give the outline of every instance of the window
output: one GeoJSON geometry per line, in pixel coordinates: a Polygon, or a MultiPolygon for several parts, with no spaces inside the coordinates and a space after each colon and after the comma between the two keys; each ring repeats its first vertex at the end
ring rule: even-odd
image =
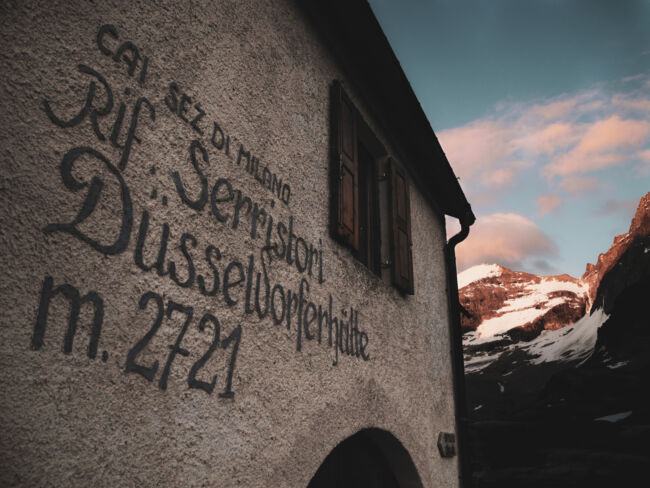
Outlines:
{"type": "Polygon", "coordinates": [[[396,287],[409,294],[414,294],[414,285],[412,263],[412,249],[409,186],[405,171],[392,160],[390,168],[391,178],[391,205],[392,239],[391,243],[393,271],[393,282],[396,287]]]}
{"type": "MultiPolygon", "coordinates": [[[[385,152],[377,139],[362,118],[350,98],[345,92],[340,82],[335,82],[332,87],[332,129],[330,176],[331,186],[331,213],[330,220],[332,237],[350,248],[355,257],[377,275],[381,276],[382,264],[380,232],[380,200],[378,160],[385,152]]],[[[393,160],[388,159],[389,188],[384,197],[389,199],[390,216],[384,216],[391,228],[390,250],[391,258],[383,260],[392,262],[392,283],[404,293],[413,294],[412,250],[409,193],[409,187],[406,171],[393,160]]]]}
{"type": "Polygon", "coordinates": [[[358,212],[359,232],[359,247],[356,253],[356,257],[376,274],[381,276],[380,236],[380,226],[378,196],[378,175],[376,161],[364,144],[359,139],[358,146],[359,166],[358,170],[359,208],[358,212]]]}

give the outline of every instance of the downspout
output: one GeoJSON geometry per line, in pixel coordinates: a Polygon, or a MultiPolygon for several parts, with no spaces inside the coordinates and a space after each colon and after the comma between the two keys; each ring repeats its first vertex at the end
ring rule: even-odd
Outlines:
{"type": "Polygon", "coordinates": [[[445,254],[448,282],[449,307],[451,315],[450,325],[451,329],[450,333],[451,343],[452,367],[455,398],[455,406],[457,437],[457,446],[459,469],[459,488],[470,488],[472,484],[468,452],[467,422],[468,424],[464,371],[460,317],[460,306],[458,292],[457,273],[455,251],[455,247],[468,236],[470,226],[476,221],[471,209],[467,209],[466,213],[460,220],[461,228],[460,232],[450,238],[445,248],[445,254]]]}

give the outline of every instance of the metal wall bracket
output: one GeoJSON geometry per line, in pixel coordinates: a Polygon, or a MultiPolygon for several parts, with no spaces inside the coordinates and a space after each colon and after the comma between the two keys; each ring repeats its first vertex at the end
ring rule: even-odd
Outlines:
{"type": "Polygon", "coordinates": [[[441,457],[446,458],[454,457],[456,454],[456,438],[455,434],[451,433],[440,432],[438,438],[437,444],[441,457]]]}

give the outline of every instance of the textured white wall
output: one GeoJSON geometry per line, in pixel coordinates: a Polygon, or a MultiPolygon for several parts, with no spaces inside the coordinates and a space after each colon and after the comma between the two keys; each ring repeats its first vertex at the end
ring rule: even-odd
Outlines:
{"type": "MultiPolygon", "coordinates": [[[[2,8],[0,71],[3,75],[0,133],[2,153],[1,216],[2,314],[0,332],[0,483],[4,486],[305,486],[329,451],[341,440],[368,426],[392,431],[411,454],[426,487],[457,485],[457,459],[441,459],[435,445],[439,431],[454,431],[453,401],[443,249],[445,228],[412,184],[411,201],[416,295],[405,298],[353,259],[349,251],[331,240],[328,232],[329,84],[345,76],[292,2],[171,2],[106,2],[4,2],[2,8]],[[336,316],[344,318],[342,310],[357,309],[359,328],[367,334],[369,359],[340,355],[337,365],[324,328],[321,343],[302,334],[300,352],[297,348],[298,329],[295,316],[290,327],[245,311],[246,281],[229,289],[236,304],[229,306],[222,291],[227,263],[241,262],[246,273],[250,254],[255,258],[255,274],[262,271],[259,253],[265,242],[263,224],[258,238],[250,237],[251,216],[244,216],[233,230],[233,202],[216,202],[219,212],[231,214],[227,223],[219,222],[210,206],[210,189],[222,177],[279,221],[294,220],[294,232],[322,251],[323,284],[278,258],[267,265],[269,282],[298,293],[302,278],[307,278],[309,301],[327,306],[331,295],[336,316]],[[67,282],[83,295],[94,290],[103,302],[104,315],[95,359],[87,357],[93,306],[84,303],[70,355],[63,352],[68,310],[62,294],[52,299],[42,343],[33,343],[41,293],[50,276],[54,288],[67,282]],[[134,371],[126,372],[127,354],[155,322],[155,297],[140,309],[141,297],[149,291],[160,296],[167,314],[170,301],[192,308],[194,314],[179,348],[186,350],[174,356],[164,391],[159,380],[184,321],[178,310],[167,317],[134,362],[146,368],[160,362],[152,381],[134,371]],[[288,206],[236,164],[239,143],[291,187],[288,206]],[[103,24],[114,24],[118,37],[104,36],[106,47],[113,52],[125,41],[132,41],[148,60],[144,83],[140,83],[142,59],[130,77],[127,64],[100,52],[95,38],[103,24]],[[115,254],[104,254],[60,225],[74,221],[94,181],[103,185],[86,219],[68,227],[108,248],[129,225],[123,191],[128,190],[133,217],[115,254]],[[145,211],[150,219],[143,260],[151,265],[165,223],[170,233],[163,277],[136,265],[138,235],[145,211]],[[202,332],[197,323],[206,312],[217,317],[221,326],[220,345],[195,376],[206,383],[218,375],[213,393],[187,386],[192,367],[208,350],[215,335],[210,322],[202,332]],[[155,121],[143,101],[127,164],[119,168],[125,150],[112,144],[110,138],[122,101],[127,109],[117,142],[123,146],[136,101],[144,96],[155,110],[155,121]],[[208,185],[207,204],[198,210],[182,202],[171,175],[177,171],[190,199],[199,201],[201,182],[191,164],[189,147],[194,139],[207,151],[208,163],[197,149],[195,157],[208,185]],[[185,117],[190,121],[203,110],[195,129],[164,103],[172,81],[191,97],[185,117]],[[204,255],[209,244],[220,249],[221,260],[210,250],[222,286],[216,296],[206,296],[199,290],[198,275],[210,289],[214,274],[204,255]],[[240,324],[242,333],[232,379],[233,398],[222,398],[235,342],[222,343],[240,324]],[[185,242],[196,271],[191,287],[178,286],[167,273],[174,260],[179,283],[190,277],[181,246],[182,234],[191,233],[185,242]],[[61,128],[52,117],[70,121],[83,108],[92,80],[95,84],[94,100],[79,124],[61,128]],[[210,142],[216,121],[230,139],[230,157],[210,142]],[[103,77],[113,93],[113,108],[106,111],[106,89],[88,67],[103,77]],[[68,172],[61,160],[86,147],[68,172]]],[[[383,142],[387,139],[371,119],[360,95],[347,83],[366,120],[383,142]]]]}

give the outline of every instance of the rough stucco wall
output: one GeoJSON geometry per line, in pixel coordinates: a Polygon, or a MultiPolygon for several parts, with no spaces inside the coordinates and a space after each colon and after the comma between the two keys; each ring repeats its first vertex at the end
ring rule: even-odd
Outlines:
{"type": "MultiPolygon", "coordinates": [[[[304,486],[336,443],[368,426],[391,431],[408,450],[426,487],[457,485],[457,459],[441,459],[436,447],[438,431],[454,431],[453,400],[443,257],[444,228],[419,193],[411,191],[416,296],[404,298],[358,263],[328,235],[329,83],[343,74],[292,3],[218,1],[211,5],[168,1],[156,6],[137,2],[4,2],[0,8],[1,70],[3,74],[0,134],[2,153],[1,289],[0,368],[0,486],[304,486]],[[231,289],[238,303],[228,307],[221,292],[209,298],[199,292],[197,283],[183,289],[166,276],[138,268],[133,257],[144,210],[151,216],[144,261],[152,264],[165,222],[171,227],[166,262],[175,261],[180,281],[189,275],[180,245],[182,233],[195,235],[197,247],[188,247],[198,274],[210,284],[213,274],[203,255],[208,244],[220,248],[222,259],[215,262],[223,284],[225,265],[235,259],[247,267],[249,254],[255,255],[257,273],[263,238],[250,238],[250,217],[242,217],[239,228],[217,221],[208,204],[200,211],[182,204],[171,175],[178,171],[191,199],[198,199],[200,183],[190,163],[189,145],[196,138],[207,148],[209,163],[196,156],[210,188],[221,176],[284,223],[293,215],[296,234],[323,250],[323,284],[309,277],[309,300],[326,306],[331,293],[337,316],[351,307],[359,311],[359,327],[367,333],[369,361],[343,355],[333,367],[334,349],[302,337],[302,351],[297,351],[295,321],[290,329],[244,311],[244,285],[231,289]],[[133,221],[128,247],[119,254],[106,256],[67,232],[43,232],[49,224],[71,222],[83,204],[89,186],[73,191],[64,186],[59,164],[72,147],[92,147],[116,166],[123,152],[108,141],[121,102],[126,102],[126,127],[138,97],[146,97],[155,109],[155,121],[143,107],[127,167],[121,173],[132,201],[133,221]],[[96,359],[87,357],[92,306],[83,304],[71,354],[62,353],[69,307],[61,295],[52,299],[42,348],[30,349],[45,277],[51,276],[55,287],[68,282],[82,294],[95,290],[103,300],[104,316],[96,359]],[[158,388],[162,369],[183,322],[180,313],[167,318],[135,361],[145,366],[160,363],[152,383],[136,372],[125,372],[126,354],[151,326],[155,316],[154,301],[142,310],[138,301],[147,290],[194,309],[194,317],[180,345],[188,354],[174,357],[166,390],[158,388]],[[234,343],[218,348],[196,376],[205,382],[218,375],[214,393],[188,388],[188,372],[211,345],[213,328],[198,330],[198,319],[207,311],[219,318],[222,340],[241,323],[242,336],[232,379],[233,399],[221,398],[234,343]],[[45,112],[44,99],[60,119],[71,119],[83,106],[92,76],[78,71],[81,63],[101,73],[111,87],[115,103],[110,113],[97,119],[104,141],[94,133],[89,113],[79,125],[63,128],[54,124],[45,112]],[[113,51],[124,41],[132,41],[149,62],[144,85],[137,82],[141,66],[129,77],[126,64],[101,53],[96,42],[98,28],[113,23],[120,39],[105,38],[113,51]],[[239,142],[292,187],[288,206],[235,163],[239,142]],[[163,103],[173,80],[207,113],[198,123],[202,136],[163,103]],[[209,142],[215,120],[230,137],[230,157],[209,142]]],[[[105,245],[115,241],[124,214],[118,179],[100,160],[86,154],[73,164],[72,178],[87,183],[98,177],[104,184],[94,211],[77,228],[105,245]]],[[[269,267],[270,281],[297,292],[303,275],[285,262],[273,261],[269,267]]],[[[95,109],[105,104],[105,92],[97,80],[95,109]]],[[[232,214],[232,202],[218,207],[232,214]]],[[[366,118],[381,140],[385,135],[366,118]]],[[[353,93],[363,111],[362,94],[353,93]]]]}

